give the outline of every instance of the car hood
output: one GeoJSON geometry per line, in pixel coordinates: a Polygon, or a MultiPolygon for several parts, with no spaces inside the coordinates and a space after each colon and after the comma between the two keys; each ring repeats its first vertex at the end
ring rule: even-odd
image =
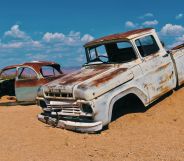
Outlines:
{"type": "Polygon", "coordinates": [[[44,86],[45,89],[59,89],[61,92],[66,93],[73,93],[74,97],[77,98],[88,100],[90,100],[101,95],[106,92],[132,79],[133,79],[133,73],[127,68],[122,67],[115,65],[109,65],[105,64],[107,65],[99,65],[87,66],[78,71],[75,72],[67,75],[49,83],[44,86]]]}

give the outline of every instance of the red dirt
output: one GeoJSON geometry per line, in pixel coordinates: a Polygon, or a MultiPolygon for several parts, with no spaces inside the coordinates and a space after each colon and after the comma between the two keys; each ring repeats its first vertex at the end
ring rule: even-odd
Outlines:
{"type": "Polygon", "coordinates": [[[112,161],[116,160],[131,161],[184,161],[184,99],[183,101],[184,93],[184,88],[182,88],[175,92],[143,113],[136,113],[128,114],[118,119],[110,124],[108,129],[99,134],[81,134],[61,129],[53,128],[42,123],[37,120],[36,116],[41,110],[36,106],[11,106],[7,107],[3,106],[0,107],[0,161],[78,161],[99,161],[103,160],[112,161]]]}

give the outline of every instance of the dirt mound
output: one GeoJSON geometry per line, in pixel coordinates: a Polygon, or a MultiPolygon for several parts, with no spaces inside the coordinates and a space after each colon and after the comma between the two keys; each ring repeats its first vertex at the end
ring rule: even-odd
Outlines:
{"type": "Polygon", "coordinates": [[[9,102],[16,102],[16,97],[14,96],[4,96],[0,98],[0,103],[9,102]]]}
{"type": "Polygon", "coordinates": [[[59,161],[63,160],[68,161],[104,161],[102,160],[112,161],[116,160],[131,161],[183,161],[184,153],[184,88],[182,88],[167,97],[150,108],[146,112],[138,113],[131,113],[127,114],[113,122],[109,126],[109,128],[101,132],[101,134],[81,134],[61,129],[53,128],[38,121],[36,116],[41,110],[36,106],[13,106],[9,107],[1,106],[0,109],[0,160],[5,161],[59,161]]]}

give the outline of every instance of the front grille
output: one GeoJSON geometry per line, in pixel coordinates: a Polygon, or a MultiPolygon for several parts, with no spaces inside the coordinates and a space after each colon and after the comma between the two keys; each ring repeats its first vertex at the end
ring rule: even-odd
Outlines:
{"type": "Polygon", "coordinates": [[[86,113],[81,110],[80,105],[73,102],[66,104],[57,104],[57,100],[54,105],[52,101],[51,105],[50,102],[45,109],[44,107],[43,110],[46,112],[51,112],[53,116],[54,115],[66,116],[75,117],[92,117],[92,113],[86,113]]]}
{"type": "Polygon", "coordinates": [[[71,93],[58,92],[50,91],[45,91],[47,92],[43,92],[45,93],[45,97],[48,98],[62,99],[73,99],[73,94],[71,93]]]}
{"type": "Polygon", "coordinates": [[[53,112],[58,112],[62,115],[71,116],[79,116],[82,112],[79,106],[79,105],[72,104],[66,105],[49,105],[51,104],[47,105],[47,109],[49,109],[53,112]]]}

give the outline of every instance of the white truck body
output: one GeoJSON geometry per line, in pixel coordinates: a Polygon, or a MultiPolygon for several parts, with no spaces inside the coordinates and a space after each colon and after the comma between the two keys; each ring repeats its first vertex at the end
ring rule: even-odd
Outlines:
{"type": "Polygon", "coordinates": [[[121,99],[129,95],[137,97],[145,107],[149,105],[154,101],[169,91],[173,90],[177,86],[183,84],[184,80],[184,48],[175,49],[167,52],[162,45],[154,29],[150,28],[130,31],[125,33],[112,35],[101,38],[88,43],[84,46],[87,54],[87,62],[82,69],[47,84],[38,90],[37,104],[44,110],[42,114],[38,115],[38,119],[43,122],[62,128],[83,132],[91,132],[100,131],[103,127],[111,122],[112,118],[112,113],[116,102],[121,99]],[[97,52],[98,47],[102,46],[104,46],[106,53],[106,55],[97,52]],[[100,58],[107,59],[106,62],[101,60],[100,58]],[[129,54],[126,58],[121,55],[123,55],[129,54]],[[131,58],[130,54],[135,54],[131,58]],[[95,56],[95,60],[91,58],[95,56]],[[119,54],[117,56],[116,50],[119,54]]]}

